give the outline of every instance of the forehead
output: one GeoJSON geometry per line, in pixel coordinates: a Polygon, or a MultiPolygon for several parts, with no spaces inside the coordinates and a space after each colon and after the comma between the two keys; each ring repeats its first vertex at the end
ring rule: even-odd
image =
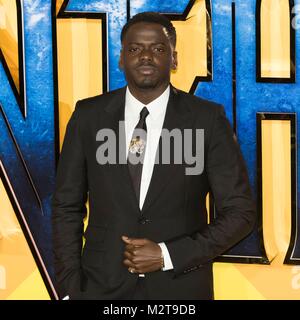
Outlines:
{"type": "Polygon", "coordinates": [[[133,25],[128,29],[126,34],[124,38],[124,42],[162,42],[167,43],[170,41],[169,40],[166,28],[159,24],[155,23],[150,23],[140,22],[133,25]]]}

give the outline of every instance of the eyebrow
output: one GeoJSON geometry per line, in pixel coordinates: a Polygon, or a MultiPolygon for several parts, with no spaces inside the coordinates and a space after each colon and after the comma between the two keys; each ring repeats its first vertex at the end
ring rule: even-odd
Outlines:
{"type": "MultiPolygon", "coordinates": [[[[159,43],[152,43],[152,45],[161,45],[166,46],[166,44],[162,42],[157,42],[159,43]]],[[[135,42],[130,42],[129,45],[134,45],[132,44],[139,45],[143,45],[143,43],[135,42]]]]}

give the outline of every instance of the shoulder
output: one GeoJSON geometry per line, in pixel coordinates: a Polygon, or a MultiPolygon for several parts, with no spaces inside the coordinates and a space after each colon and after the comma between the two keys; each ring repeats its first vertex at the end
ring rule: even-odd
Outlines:
{"type": "Polygon", "coordinates": [[[175,93],[179,98],[180,102],[185,104],[186,108],[189,108],[190,111],[198,113],[202,113],[210,114],[212,115],[220,112],[224,112],[224,107],[220,104],[217,103],[213,101],[207,100],[195,95],[183,91],[176,88],[172,88],[175,92],[175,93]]]}
{"type": "Polygon", "coordinates": [[[210,101],[194,95],[175,88],[173,88],[175,94],[182,110],[188,110],[192,115],[198,125],[203,126],[207,128],[213,128],[215,124],[220,119],[227,119],[224,107],[220,104],[213,101],[210,101]]]}
{"type": "Polygon", "coordinates": [[[108,92],[98,95],[82,99],[77,101],[75,108],[75,112],[82,114],[89,114],[100,111],[106,107],[109,103],[115,99],[121,98],[124,93],[125,95],[125,89],[124,87],[119,89],[108,92]]]}

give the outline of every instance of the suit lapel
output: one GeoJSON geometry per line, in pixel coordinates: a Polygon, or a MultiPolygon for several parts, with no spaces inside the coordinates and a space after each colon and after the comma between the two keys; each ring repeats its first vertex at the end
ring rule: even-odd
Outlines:
{"type": "MultiPolygon", "coordinates": [[[[179,92],[175,88],[171,86],[169,102],[168,103],[165,117],[163,125],[163,128],[170,131],[176,128],[180,129],[189,128],[190,124],[192,120],[191,113],[188,106],[183,105],[180,101],[179,92]]],[[[160,194],[164,191],[163,190],[171,180],[172,175],[177,167],[171,164],[166,164],[164,165],[158,163],[154,165],[153,172],[149,187],[144,204],[142,210],[143,215],[146,211],[160,194]]],[[[160,145],[162,141],[162,137],[160,137],[159,144],[160,145]]]]}
{"type": "Polygon", "coordinates": [[[121,159],[122,153],[126,151],[126,138],[124,122],[125,114],[125,101],[126,87],[117,90],[114,94],[114,96],[104,110],[109,114],[108,123],[104,125],[106,128],[110,128],[116,133],[117,147],[117,163],[108,167],[111,181],[114,181],[115,185],[114,187],[116,194],[116,198],[123,199],[128,199],[129,202],[134,210],[130,210],[134,213],[138,215],[140,214],[139,204],[136,198],[134,189],[131,180],[127,164],[125,155],[123,154],[124,159],[121,159]],[[123,126],[119,126],[119,121],[123,121],[123,126]],[[118,151],[122,150],[122,152],[118,151]]]}

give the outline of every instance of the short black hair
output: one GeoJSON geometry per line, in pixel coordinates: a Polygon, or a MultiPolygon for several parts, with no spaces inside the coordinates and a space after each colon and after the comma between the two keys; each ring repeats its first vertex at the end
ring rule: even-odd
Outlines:
{"type": "Polygon", "coordinates": [[[176,30],[175,28],[169,19],[165,16],[159,13],[155,12],[152,12],[148,11],[150,12],[145,12],[139,13],[134,16],[130,19],[127,22],[123,27],[121,33],[121,43],[123,43],[123,41],[128,30],[132,25],[142,22],[159,24],[166,28],[169,40],[174,47],[175,49],[176,43],[176,30]]]}

